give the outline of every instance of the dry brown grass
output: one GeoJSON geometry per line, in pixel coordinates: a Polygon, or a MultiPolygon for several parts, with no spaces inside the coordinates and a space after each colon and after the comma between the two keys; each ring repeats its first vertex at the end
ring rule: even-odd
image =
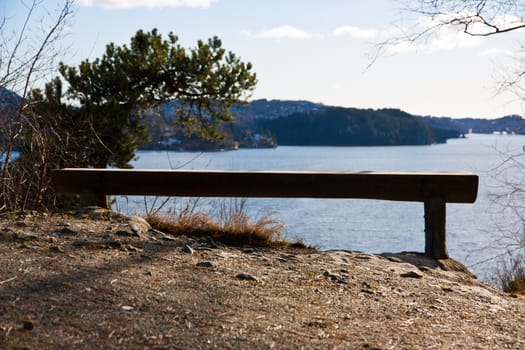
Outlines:
{"type": "Polygon", "coordinates": [[[207,236],[229,245],[240,246],[248,245],[259,247],[294,247],[305,248],[304,243],[298,240],[291,242],[285,239],[286,233],[286,225],[273,213],[267,213],[252,221],[246,211],[244,200],[232,200],[230,201],[221,201],[218,206],[216,216],[193,210],[183,210],[176,213],[159,213],[148,215],[146,219],[152,227],[160,231],[174,235],[183,235],[197,237],[207,236]]]}
{"type": "Polygon", "coordinates": [[[509,252],[507,259],[501,262],[500,263],[496,271],[494,279],[495,284],[499,286],[502,290],[508,293],[514,293],[524,295],[525,293],[525,257],[520,254],[518,256],[514,255],[509,252]]]}

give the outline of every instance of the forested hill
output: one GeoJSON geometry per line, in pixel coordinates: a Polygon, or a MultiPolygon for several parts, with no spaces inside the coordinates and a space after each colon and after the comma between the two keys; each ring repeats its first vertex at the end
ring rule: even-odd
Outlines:
{"type": "Polygon", "coordinates": [[[471,133],[480,133],[487,134],[494,133],[525,134],[525,119],[517,115],[512,115],[494,119],[462,118],[438,117],[417,117],[419,118],[432,127],[458,130],[462,134],[471,133]]]}
{"type": "Polygon", "coordinates": [[[458,131],[432,128],[421,120],[409,114],[397,109],[384,109],[378,110],[335,107],[328,107],[320,111],[305,113],[295,113],[288,116],[269,120],[259,120],[259,128],[268,130],[275,138],[279,145],[358,146],[387,145],[421,145],[446,142],[447,138],[456,138],[460,136],[458,131]]]}

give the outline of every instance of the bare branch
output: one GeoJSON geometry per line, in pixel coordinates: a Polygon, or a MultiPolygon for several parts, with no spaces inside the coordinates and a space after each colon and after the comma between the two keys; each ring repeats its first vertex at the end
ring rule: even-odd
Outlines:
{"type": "Polygon", "coordinates": [[[13,100],[0,101],[11,107],[2,110],[0,128],[0,162],[0,206],[2,210],[12,208],[22,209],[30,200],[38,207],[42,202],[43,187],[47,186],[47,168],[50,157],[54,154],[40,148],[45,142],[56,135],[53,130],[41,129],[40,120],[41,116],[33,113],[31,104],[28,99],[31,90],[35,83],[47,73],[55,69],[54,61],[61,53],[57,43],[62,39],[67,19],[72,16],[74,0],[64,0],[62,6],[55,17],[49,14],[35,23],[36,12],[43,6],[44,1],[32,0],[28,5],[22,3],[27,9],[22,26],[11,33],[6,33],[8,19],[4,16],[0,24],[1,33],[0,52],[0,85],[3,93],[1,98],[9,98],[13,100]],[[24,167],[20,162],[12,166],[15,148],[20,144],[21,134],[29,132],[36,136],[28,145],[31,151],[35,146],[35,158],[30,167],[24,167]],[[15,99],[3,95],[10,96],[7,89],[16,92],[20,97],[15,99]],[[48,27],[48,20],[52,21],[48,27]]]}

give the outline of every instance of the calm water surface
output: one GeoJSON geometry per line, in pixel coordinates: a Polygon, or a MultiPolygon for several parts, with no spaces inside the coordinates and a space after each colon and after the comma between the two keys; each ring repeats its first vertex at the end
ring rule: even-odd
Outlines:
{"type": "MultiPolygon", "coordinates": [[[[343,170],[362,171],[366,170],[389,171],[469,171],[480,175],[480,187],[476,204],[447,204],[447,236],[449,252],[452,257],[464,263],[482,277],[487,275],[491,265],[481,262],[501,252],[501,248],[485,248],[498,236],[498,227],[505,225],[504,220],[490,201],[489,194],[498,190],[492,170],[503,160],[501,153],[521,150],[525,143],[525,136],[510,136],[478,135],[473,134],[464,139],[451,140],[446,144],[426,146],[366,147],[292,147],[282,146],[275,149],[256,149],[209,153],[153,151],[140,151],[134,164],[135,168],[158,168],[266,170],[343,170]]],[[[308,244],[317,245],[324,249],[345,249],[375,252],[424,251],[424,223],[422,203],[411,203],[353,199],[348,200],[316,199],[248,199],[248,209],[253,217],[269,211],[279,212],[288,228],[288,236],[301,238],[308,244]]],[[[142,204],[135,204],[130,206],[136,211],[142,204]]]]}

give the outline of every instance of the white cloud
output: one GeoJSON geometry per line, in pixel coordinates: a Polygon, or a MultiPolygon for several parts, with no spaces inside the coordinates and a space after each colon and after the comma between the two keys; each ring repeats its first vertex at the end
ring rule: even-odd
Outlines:
{"type": "Polygon", "coordinates": [[[491,48],[480,51],[477,56],[488,57],[499,57],[503,56],[506,57],[513,56],[515,53],[512,51],[507,49],[497,48],[491,48]]]}
{"type": "MultiPolygon", "coordinates": [[[[450,14],[442,14],[433,18],[423,17],[418,21],[413,29],[409,31],[397,29],[397,34],[402,33],[428,33],[428,37],[424,35],[415,41],[409,39],[411,34],[393,35],[386,35],[384,31],[385,37],[396,38],[385,46],[386,53],[391,54],[411,52],[427,52],[446,51],[463,48],[473,48],[482,45],[485,37],[479,36],[473,36],[464,32],[464,25],[458,24],[443,24],[450,22],[454,17],[450,14]],[[408,37],[403,39],[404,35],[408,37]]],[[[475,21],[471,26],[471,30],[477,33],[487,33],[487,27],[475,21]]],[[[465,12],[464,16],[469,15],[465,12]]]]}
{"type": "Polygon", "coordinates": [[[279,26],[271,29],[259,32],[256,36],[257,38],[274,39],[310,39],[320,37],[320,35],[306,32],[295,27],[290,25],[282,25],[284,26],[279,26]]]}
{"type": "Polygon", "coordinates": [[[437,33],[435,37],[428,41],[428,43],[423,45],[422,48],[428,51],[441,51],[450,50],[458,48],[470,48],[475,47],[481,45],[483,38],[479,37],[474,37],[467,34],[463,32],[463,29],[456,27],[449,26],[445,27],[437,33]]]}
{"type": "Polygon", "coordinates": [[[403,53],[415,52],[419,50],[418,45],[405,41],[399,41],[401,42],[392,43],[388,43],[384,48],[385,53],[388,55],[403,53]]]}
{"type": "MultiPolygon", "coordinates": [[[[496,16],[492,22],[496,26],[501,30],[503,30],[519,26],[525,25],[525,19],[516,16],[511,14],[504,14],[502,15],[496,16]]],[[[487,29],[489,30],[485,29],[485,32],[492,32],[495,30],[492,28],[487,29]]]]}
{"type": "Polygon", "coordinates": [[[473,37],[463,33],[464,32],[451,31],[445,30],[447,31],[442,31],[426,41],[417,43],[406,40],[401,40],[397,42],[389,43],[385,46],[385,52],[388,54],[392,54],[414,52],[428,52],[447,51],[460,48],[472,48],[480,46],[483,40],[483,37],[473,37]]]}
{"type": "MultiPolygon", "coordinates": [[[[432,18],[424,17],[418,21],[419,27],[425,30],[431,30],[437,28],[447,31],[450,34],[454,32],[462,34],[460,39],[467,38],[472,38],[472,33],[476,38],[476,35],[483,35],[493,33],[495,32],[495,28],[486,24],[483,20],[474,13],[469,11],[459,11],[461,12],[444,13],[432,18]],[[464,33],[466,25],[461,23],[468,23],[468,33],[471,34],[464,33]]],[[[490,22],[492,25],[496,26],[499,30],[503,30],[519,26],[525,25],[525,19],[511,14],[503,14],[494,17],[490,22]]]]}
{"type": "Polygon", "coordinates": [[[158,7],[182,7],[205,8],[210,7],[213,2],[218,0],[78,0],[78,2],[81,6],[90,7],[101,7],[111,9],[127,9],[141,7],[155,8],[158,7]]]}
{"type": "MultiPolygon", "coordinates": [[[[464,32],[465,28],[463,24],[445,24],[450,23],[456,18],[471,18],[472,14],[468,12],[458,13],[442,14],[430,19],[427,16],[419,21],[419,25],[422,31],[433,30],[434,34],[428,40],[428,41],[420,46],[423,49],[427,51],[439,51],[450,50],[458,48],[466,48],[478,46],[482,43],[483,38],[470,35],[464,32]]],[[[484,33],[487,31],[485,26],[480,22],[473,21],[470,26],[471,30],[477,33],[484,33]]]]}
{"type": "Polygon", "coordinates": [[[379,35],[379,31],[375,29],[366,29],[354,26],[343,26],[334,30],[333,34],[336,36],[349,36],[355,38],[371,38],[376,37],[379,35]]]}
{"type": "Polygon", "coordinates": [[[248,37],[252,36],[251,32],[250,31],[246,29],[242,29],[240,32],[241,36],[245,36],[248,37]]]}

